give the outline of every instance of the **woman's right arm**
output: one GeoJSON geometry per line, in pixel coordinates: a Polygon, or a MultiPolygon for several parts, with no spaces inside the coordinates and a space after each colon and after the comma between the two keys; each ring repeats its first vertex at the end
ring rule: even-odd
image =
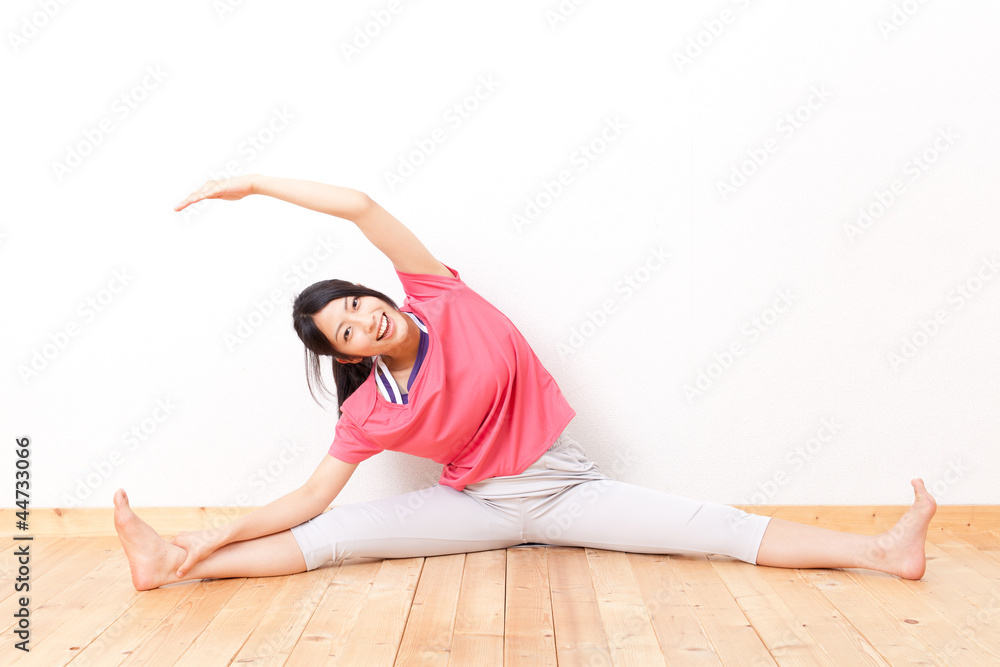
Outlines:
{"type": "Polygon", "coordinates": [[[193,565],[224,545],[234,542],[247,540],[283,531],[318,516],[330,505],[344,487],[358,465],[345,463],[330,455],[326,455],[308,481],[301,487],[219,528],[196,531],[185,531],[178,534],[170,542],[185,549],[189,554],[178,570],[178,576],[182,577],[193,565]]]}

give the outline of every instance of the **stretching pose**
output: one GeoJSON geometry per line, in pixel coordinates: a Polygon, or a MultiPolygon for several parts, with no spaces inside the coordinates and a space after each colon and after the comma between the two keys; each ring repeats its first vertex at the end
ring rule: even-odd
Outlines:
{"type": "Polygon", "coordinates": [[[298,294],[293,306],[293,326],[305,346],[310,393],[327,393],[321,378],[320,357],[331,357],[339,416],[330,450],[303,486],[220,528],[181,532],[168,543],[130,509],[124,489],[115,492],[115,526],[128,559],[135,589],[145,590],[184,580],[288,575],[353,558],[420,557],[505,548],[527,543],[588,547],[640,553],[718,553],[758,565],[792,568],[867,568],[914,580],[925,574],[925,535],[937,505],[919,478],[911,481],[916,501],[891,529],[878,535],[853,534],[747,513],[731,506],[694,500],[617,481],[604,474],[563,430],[576,414],[513,323],[463,282],[457,271],[437,260],[409,229],[361,191],[313,182],[249,175],[222,182],[210,180],[174,208],[178,211],[203,199],[238,200],[252,194],[266,195],[350,221],[391,261],[407,296],[401,308],[380,292],[343,280],[319,281],[298,294]],[[444,465],[439,483],[429,488],[372,502],[344,505],[328,510],[361,461],[387,449],[429,458],[444,465]]]}

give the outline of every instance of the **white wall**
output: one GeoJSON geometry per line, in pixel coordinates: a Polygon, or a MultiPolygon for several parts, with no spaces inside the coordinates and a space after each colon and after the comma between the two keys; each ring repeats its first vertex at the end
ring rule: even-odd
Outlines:
{"type": "MultiPolygon", "coordinates": [[[[14,438],[31,436],[32,507],[110,506],[114,489],[124,486],[137,506],[261,505],[301,485],[327,451],[337,415],[314,404],[307,391],[301,346],[290,325],[290,299],[311,281],[343,276],[403,297],[390,265],[348,222],[261,197],[200,205],[185,216],[171,208],[211,176],[252,172],[333,183],[364,190],[412,228],[431,250],[516,323],[579,413],[569,430],[594,459],[626,482],[727,503],[903,504],[913,500],[909,480],[921,475],[943,503],[1000,503],[998,308],[1000,87],[995,3],[767,3],[551,2],[283,2],[69,3],[48,19],[36,2],[5,4],[3,214],[0,220],[4,489],[14,477],[14,438]],[[401,184],[385,177],[433,138],[444,139],[401,184]],[[375,15],[391,19],[355,54],[345,52],[360,31],[376,31],[375,15]],[[524,226],[514,220],[537,197],[547,206],[524,226]],[[542,195],[563,170],[569,182],[553,200],[542,195]],[[238,346],[226,342],[251,317],[256,325],[238,346]],[[474,108],[463,119],[450,109],[462,103],[474,108]],[[670,259],[644,267],[661,248],[670,259]]],[[[357,502],[434,484],[440,465],[387,452],[363,464],[337,502],[357,502]]]]}

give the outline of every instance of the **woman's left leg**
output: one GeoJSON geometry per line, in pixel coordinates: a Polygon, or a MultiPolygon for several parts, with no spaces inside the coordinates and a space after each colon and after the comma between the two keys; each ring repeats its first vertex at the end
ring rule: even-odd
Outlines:
{"type": "Polygon", "coordinates": [[[609,478],[582,482],[559,493],[530,511],[531,541],[556,545],[581,546],[639,553],[713,553],[727,555],[753,564],[795,568],[840,567],[859,567],[888,572],[908,579],[919,579],[924,573],[924,545],[928,524],[937,506],[919,479],[913,481],[916,497],[914,504],[891,530],[872,536],[852,534],[748,513],[728,505],[700,501],[613,480],[609,478]]]}
{"type": "Polygon", "coordinates": [[[920,579],[925,571],[925,544],[928,525],[936,510],[936,502],[926,490],[921,479],[915,479],[911,481],[916,500],[891,530],[873,536],[848,533],[772,518],[764,535],[757,554],[757,564],[793,568],[821,568],[858,567],[883,571],[908,579],[920,579]]]}

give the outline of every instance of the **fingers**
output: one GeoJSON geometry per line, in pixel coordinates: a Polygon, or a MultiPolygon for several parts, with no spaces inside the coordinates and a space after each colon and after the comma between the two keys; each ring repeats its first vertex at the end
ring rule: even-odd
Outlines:
{"type": "Polygon", "coordinates": [[[179,204],[175,206],[174,211],[181,211],[189,205],[218,194],[222,189],[216,181],[212,180],[206,182],[206,183],[195,191],[179,204]]]}
{"type": "Polygon", "coordinates": [[[191,194],[183,201],[179,204],[175,206],[174,211],[180,211],[187,207],[187,206],[202,200],[207,196],[198,192],[191,194]]]}
{"type": "Polygon", "coordinates": [[[178,569],[176,573],[178,577],[184,577],[190,570],[200,559],[195,550],[186,549],[186,556],[184,561],[178,569]]]}

